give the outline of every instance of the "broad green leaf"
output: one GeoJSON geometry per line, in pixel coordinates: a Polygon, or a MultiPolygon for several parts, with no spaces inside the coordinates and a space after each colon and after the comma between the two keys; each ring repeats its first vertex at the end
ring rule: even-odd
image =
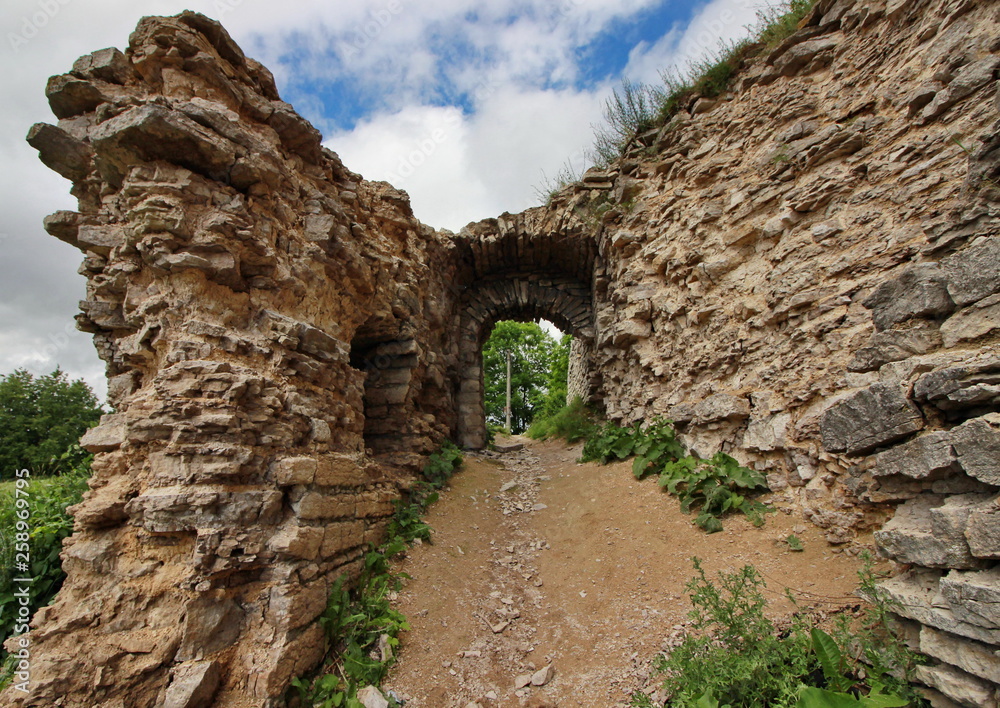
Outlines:
{"type": "Polygon", "coordinates": [[[849,688],[852,682],[844,676],[844,662],[842,654],[834,639],[820,628],[814,627],[811,631],[811,637],[814,651],[821,665],[828,684],[834,688],[841,689],[849,688]]]}
{"type": "Polygon", "coordinates": [[[865,704],[849,695],[812,687],[803,687],[800,693],[796,708],[857,708],[865,704]]]}

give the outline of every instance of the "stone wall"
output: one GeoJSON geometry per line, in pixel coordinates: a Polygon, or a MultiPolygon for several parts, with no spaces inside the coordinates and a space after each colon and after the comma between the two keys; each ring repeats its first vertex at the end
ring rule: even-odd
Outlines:
{"type": "Polygon", "coordinates": [[[767,473],[770,487],[840,544],[851,542],[859,529],[880,527],[885,511],[900,503],[898,514],[875,535],[880,553],[911,569],[885,586],[916,627],[915,646],[942,663],[920,669],[942,706],[946,695],[964,705],[995,705],[1000,619],[989,604],[999,599],[1000,517],[1000,210],[998,92],[1000,5],[995,2],[821,2],[796,35],[742,72],[732,94],[695,101],[664,129],[639,136],[625,161],[604,173],[593,171],[556,198],[557,207],[601,219],[598,241],[608,286],[594,287],[596,397],[610,416],[628,423],[661,414],[677,422],[688,444],[705,457],[721,449],[767,473]]]}
{"type": "Polygon", "coordinates": [[[316,665],[325,645],[316,617],[324,608],[332,581],[355,570],[366,544],[380,540],[394,504],[427,454],[455,430],[456,302],[454,243],[414,220],[406,194],[352,173],[320,143],[320,134],[279,98],[269,71],[245,56],[217,23],[187,12],[176,18],[142,20],[126,53],[107,49],[83,58],[46,88],[59,125],[35,125],[28,138],[46,164],[73,181],[79,212],[59,212],[45,220],[48,232],[82,249],[88,286],[78,325],[92,334],[108,370],[111,413],[81,441],[96,457],[91,491],[75,510],[76,530],[63,551],[68,578],[57,602],[34,618],[31,697],[7,694],[5,706],[193,706],[206,694],[219,706],[278,705],[290,679],[316,665]]]}
{"type": "Polygon", "coordinates": [[[938,705],[993,705],[1000,678],[1000,619],[993,610],[1000,588],[1000,505],[1000,129],[996,80],[1000,59],[1000,3],[963,0],[823,0],[794,36],[741,71],[732,94],[692,102],[665,128],[640,136],[620,164],[590,172],[543,207],[471,225],[455,236],[417,223],[404,193],[351,173],[279,96],[266,69],[244,56],[220,26],[196,14],[143,20],[125,53],[106,49],[84,58],[46,88],[59,125],[34,127],[28,137],[45,163],[73,181],[80,208],[48,217],[46,230],[82,249],[89,293],[79,320],[107,363],[113,413],[82,440],[96,455],[93,489],[75,510],[76,531],[65,547],[66,587],[33,624],[35,692],[15,705],[114,706],[280,706],[289,678],[312,667],[323,647],[316,618],[336,577],[352,573],[365,543],[376,540],[426,454],[448,435],[472,447],[483,444],[481,343],[497,318],[543,316],[575,334],[570,386],[623,423],[667,415],[701,455],[721,449],[765,471],[779,501],[798,509],[836,544],[850,544],[859,529],[876,528],[879,551],[907,570],[883,586],[898,601],[913,643],[936,661],[920,673],[938,705]]]}

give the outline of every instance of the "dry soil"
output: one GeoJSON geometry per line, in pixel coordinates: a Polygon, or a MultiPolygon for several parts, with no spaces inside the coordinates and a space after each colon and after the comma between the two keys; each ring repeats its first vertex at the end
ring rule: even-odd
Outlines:
{"type": "Polygon", "coordinates": [[[405,699],[407,708],[462,708],[478,702],[483,708],[514,706],[579,706],[607,708],[627,704],[633,690],[655,691],[659,683],[649,670],[652,657],[679,641],[686,631],[690,607],[684,587],[693,574],[692,557],[699,557],[711,576],[752,563],[768,582],[769,611],[777,617],[790,611],[784,588],[791,588],[803,604],[827,611],[854,604],[859,562],[850,552],[830,546],[817,530],[792,513],[770,513],[763,528],[754,528],[743,516],[726,518],[724,531],[708,536],[692,525],[692,518],[680,512],[676,499],[662,492],[654,480],[635,481],[629,463],[579,465],[580,446],[520,440],[525,450],[490,456],[470,456],[426,518],[434,530],[433,543],[413,548],[397,566],[412,577],[395,601],[413,628],[402,636],[399,659],[383,686],[405,699]],[[805,548],[793,553],[781,540],[794,532],[805,548]],[[520,686],[531,676],[545,685],[520,686]]]}

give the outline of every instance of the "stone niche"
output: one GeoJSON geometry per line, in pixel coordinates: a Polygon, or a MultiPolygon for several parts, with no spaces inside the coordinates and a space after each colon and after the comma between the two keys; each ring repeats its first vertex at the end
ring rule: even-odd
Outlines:
{"type": "Polygon", "coordinates": [[[352,173],[279,95],[269,71],[245,55],[218,23],[193,13],[142,20],[124,52],[108,48],[84,57],[45,88],[57,123],[34,126],[27,137],[45,164],[72,181],[79,208],[46,218],[46,231],[81,250],[88,286],[78,319],[107,365],[112,413],[81,442],[96,454],[92,489],[74,510],[76,527],[62,554],[68,578],[56,601],[32,620],[32,693],[3,695],[5,705],[121,708],[282,706],[290,679],[314,668],[324,648],[318,617],[335,580],[356,573],[365,546],[382,538],[389,516],[428,454],[449,436],[470,448],[484,444],[481,345],[496,319],[546,317],[574,335],[570,388],[622,423],[667,416],[702,456],[721,449],[765,472],[776,500],[825,530],[829,542],[855,550],[859,531],[874,530],[877,550],[901,570],[880,589],[898,602],[901,630],[931,661],[918,676],[935,706],[995,706],[1000,678],[1000,578],[1000,137],[998,3],[949,0],[820,0],[795,35],[746,64],[723,96],[684,104],[668,126],[637,136],[622,160],[563,189],[545,206],[472,224],[454,235],[417,222],[405,193],[352,173]]]}

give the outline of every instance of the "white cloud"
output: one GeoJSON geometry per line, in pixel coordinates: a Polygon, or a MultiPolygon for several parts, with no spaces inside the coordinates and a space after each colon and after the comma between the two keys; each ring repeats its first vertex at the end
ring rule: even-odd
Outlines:
{"type": "Polygon", "coordinates": [[[468,223],[497,215],[505,211],[517,212],[537,203],[534,187],[543,181],[543,173],[554,177],[566,160],[572,160],[574,167],[580,169],[583,151],[592,143],[591,125],[600,115],[600,96],[588,92],[524,90],[508,85],[496,89],[478,103],[476,114],[465,115],[457,108],[414,106],[362,122],[355,130],[332,135],[326,143],[352,168],[370,179],[385,180],[409,193],[416,217],[433,226],[457,230],[468,223]]]}

